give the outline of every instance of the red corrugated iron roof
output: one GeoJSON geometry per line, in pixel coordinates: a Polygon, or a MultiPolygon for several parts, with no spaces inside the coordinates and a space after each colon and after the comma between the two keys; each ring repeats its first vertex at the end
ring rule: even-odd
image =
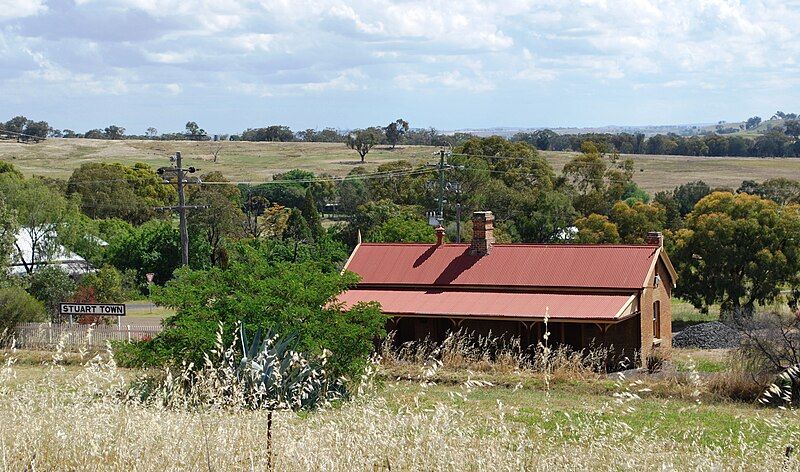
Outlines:
{"type": "Polygon", "coordinates": [[[503,318],[525,318],[542,319],[547,309],[550,318],[556,320],[563,319],[615,321],[633,313],[633,301],[636,295],[600,295],[536,293],[487,292],[440,290],[387,290],[353,289],[340,295],[339,300],[347,308],[359,302],[377,301],[381,304],[383,312],[391,315],[420,316],[439,316],[503,318]]]}
{"type": "Polygon", "coordinates": [[[469,244],[445,244],[440,246],[425,244],[387,244],[365,243],[357,247],[345,268],[362,276],[361,285],[421,286],[484,286],[528,288],[537,287],[549,287],[595,289],[639,289],[645,284],[647,276],[661,250],[658,246],[635,245],[573,245],[495,244],[488,256],[469,255],[469,244]]]}

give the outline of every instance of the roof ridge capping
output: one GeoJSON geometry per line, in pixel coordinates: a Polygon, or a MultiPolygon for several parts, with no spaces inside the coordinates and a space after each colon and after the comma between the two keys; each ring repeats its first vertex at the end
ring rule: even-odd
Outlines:
{"type": "MultiPolygon", "coordinates": [[[[628,244],[614,243],[609,244],[589,243],[577,243],[567,242],[565,243],[495,243],[492,247],[542,247],[565,248],[625,248],[656,249],[655,245],[644,243],[632,243],[628,244]]],[[[399,246],[403,247],[414,246],[424,246],[426,247],[437,246],[437,243],[399,242],[363,242],[359,246],[399,246]]],[[[470,243],[446,243],[440,246],[444,248],[451,247],[470,247],[470,243]]]]}

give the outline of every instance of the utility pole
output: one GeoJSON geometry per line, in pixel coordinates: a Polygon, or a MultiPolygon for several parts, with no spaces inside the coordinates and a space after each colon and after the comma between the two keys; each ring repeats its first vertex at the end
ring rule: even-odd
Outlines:
{"type": "Polygon", "coordinates": [[[460,242],[460,226],[461,206],[460,202],[461,192],[461,187],[460,182],[451,182],[445,180],[445,171],[456,168],[463,168],[463,166],[454,166],[447,163],[446,159],[451,153],[443,148],[438,152],[439,158],[439,162],[436,166],[438,173],[438,179],[430,181],[426,183],[426,188],[431,189],[437,188],[438,192],[437,202],[438,204],[434,216],[439,225],[444,225],[444,216],[445,192],[455,191],[457,198],[456,214],[457,236],[457,242],[460,242]]]}
{"type": "Polygon", "coordinates": [[[455,192],[456,198],[456,243],[461,243],[461,183],[457,181],[453,182],[448,182],[448,186],[449,190],[455,192]]]}
{"type": "Polygon", "coordinates": [[[461,243],[461,205],[460,200],[457,204],[457,209],[456,214],[457,212],[456,227],[456,241],[457,243],[461,243]]]}
{"type": "Polygon", "coordinates": [[[177,187],[178,191],[179,203],[177,209],[179,213],[180,225],[180,231],[182,251],[182,266],[188,266],[189,259],[188,244],[189,243],[185,203],[184,180],[184,171],[182,167],[182,159],[181,154],[178,150],[175,154],[177,178],[178,180],[177,187]]]}
{"type": "Polygon", "coordinates": [[[440,149],[439,176],[439,181],[438,210],[437,219],[439,220],[439,224],[443,226],[444,220],[443,216],[444,204],[444,198],[445,182],[444,178],[445,162],[445,148],[440,149]]]}
{"type": "MultiPolygon", "coordinates": [[[[157,173],[162,176],[166,173],[175,173],[177,177],[177,188],[179,200],[179,204],[176,206],[156,207],[157,210],[169,210],[178,212],[180,221],[180,230],[182,253],[182,266],[188,266],[189,262],[189,241],[187,221],[187,209],[201,209],[209,207],[205,205],[186,205],[184,185],[191,183],[184,178],[186,173],[193,173],[200,169],[191,166],[187,169],[183,169],[181,153],[177,150],[175,155],[170,157],[171,162],[175,163],[174,167],[158,168],[157,173]]],[[[167,178],[164,183],[171,183],[167,178]]],[[[198,178],[196,183],[201,183],[198,178]]]]}

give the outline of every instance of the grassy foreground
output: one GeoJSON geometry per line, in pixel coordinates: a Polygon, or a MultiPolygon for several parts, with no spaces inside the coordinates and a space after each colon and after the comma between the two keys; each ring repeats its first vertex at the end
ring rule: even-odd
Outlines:
{"type": "MultiPolygon", "coordinates": [[[[710,403],[653,395],[642,383],[601,378],[557,380],[548,391],[537,378],[499,387],[481,380],[479,373],[461,372],[466,381],[444,382],[420,365],[417,379],[399,380],[389,371],[367,392],[350,402],[305,415],[277,414],[273,433],[275,470],[666,470],[782,470],[797,470],[800,464],[795,457],[784,458],[785,447],[800,440],[800,419],[795,411],[768,410],[736,403],[710,403]]],[[[266,413],[203,408],[170,408],[123,399],[127,381],[141,373],[118,369],[106,361],[86,362],[82,365],[33,364],[29,355],[16,365],[7,364],[0,371],[0,466],[8,470],[267,470],[266,413]]]]}
{"type": "MultiPolygon", "coordinates": [[[[118,141],[79,139],[51,139],[35,144],[0,142],[0,159],[11,162],[27,175],[41,175],[67,179],[74,169],[87,162],[118,162],[129,164],[144,162],[154,167],[168,165],[168,156],[180,150],[189,164],[201,168],[202,172],[219,171],[232,180],[245,181],[268,181],[273,174],[296,168],[342,176],[361,163],[356,153],[340,143],[203,142],[130,140],[118,141]],[[221,145],[217,163],[213,162],[213,152],[221,145]]],[[[738,188],[744,178],[760,181],[775,177],[795,178],[800,172],[800,159],[691,157],[685,156],[631,155],[635,162],[636,173],[634,180],[649,193],[671,189],[678,185],[695,180],[703,180],[713,186],[738,188]]],[[[367,155],[367,168],[372,169],[383,163],[401,159],[409,160],[416,164],[434,162],[437,148],[424,146],[400,146],[393,150],[386,146],[378,146],[367,155]]],[[[543,152],[558,172],[575,153],[569,152],[543,152]]]]}

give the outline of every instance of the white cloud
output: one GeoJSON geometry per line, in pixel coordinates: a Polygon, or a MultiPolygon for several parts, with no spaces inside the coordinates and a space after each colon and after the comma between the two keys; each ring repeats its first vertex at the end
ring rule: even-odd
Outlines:
{"type": "Polygon", "coordinates": [[[492,6],[491,2],[480,2],[470,1],[457,3],[441,1],[431,3],[422,1],[395,2],[385,0],[374,2],[350,2],[358,5],[358,9],[351,4],[334,3],[328,11],[330,16],[352,26],[354,32],[376,39],[390,39],[402,41],[427,41],[447,47],[474,50],[499,51],[513,46],[514,40],[501,30],[493,18],[502,19],[502,6],[492,6]]]}
{"type": "Polygon", "coordinates": [[[324,81],[318,82],[313,82],[301,85],[301,89],[312,92],[321,92],[329,90],[337,90],[352,91],[365,88],[368,78],[360,69],[349,69],[339,73],[334,77],[324,81]]]}
{"type": "MultiPolygon", "coordinates": [[[[215,58],[229,69],[248,68],[259,58],[269,63],[279,54],[293,54],[297,63],[313,58],[336,76],[349,69],[374,63],[402,64],[407,69],[401,74],[424,79],[428,85],[461,88],[473,81],[473,67],[468,60],[480,60],[485,71],[472,89],[486,90],[508,80],[549,80],[565,74],[583,74],[588,78],[615,79],[653,75],[653,80],[663,82],[680,78],[654,77],[658,74],[678,75],[706,70],[721,75],[742,67],[772,69],[779,63],[797,64],[800,48],[794,38],[794,25],[800,21],[800,11],[778,0],[763,0],[746,3],[730,0],[624,0],[616,2],[586,0],[576,3],[557,0],[512,0],[505,2],[426,0],[393,1],[389,0],[271,0],[267,1],[201,0],[190,2],[180,0],[81,0],[78,4],[90,9],[112,4],[143,12],[162,21],[172,21],[178,27],[166,30],[160,38],[139,44],[145,58],[158,64],[207,66],[215,58]],[[240,58],[237,54],[249,54],[251,59],[240,58]]],[[[37,0],[26,3],[32,15],[45,7],[37,0]]],[[[318,81],[309,81],[308,90],[323,88],[318,81]]],[[[292,58],[281,58],[284,63],[292,63],[292,58]]],[[[255,76],[244,81],[255,82],[255,76]]]]}
{"type": "Polygon", "coordinates": [[[0,0],[0,21],[29,17],[42,13],[47,10],[44,0],[0,0]]]}
{"type": "Polygon", "coordinates": [[[188,63],[194,57],[194,53],[190,51],[167,51],[165,52],[148,52],[144,55],[149,59],[154,62],[165,64],[179,64],[188,63]]]}
{"type": "Polygon", "coordinates": [[[92,84],[96,93],[123,94],[149,90],[185,96],[210,90],[272,98],[326,95],[356,91],[383,93],[390,88],[411,97],[419,91],[456,91],[500,96],[507,90],[535,93],[540,83],[549,93],[569,95],[599,84],[630,92],[672,94],[712,87],[717,91],[785,91],[800,71],[800,47],[795,28],[800,22],[800,3],[780,0],[575,0],[507,0],[500,2],[481,0],[171,0],[80,0],[46,5],[44,0],[0,0],[0,54],[3,58],[0,82],[29,80],[67,87],[80,82],[92,84]],[[108,24],[143,25],[141,35],[113,35],[114,31],[92,31],[91,39],[69,30],[41,32],[62,18],[63,10],[67,9],[73,18],[91,13],[108,19],[108,24]]]}
{"type": "Polygon", "coordinates": [[[261,97],[271,97],[281,95],[298,95],[322,93],[330,91],[355,91],[364,89],[369,77],[357,68],[349,69],[327,76],[323,74],[313,80],[288,82],[279,84],[270,84],[259,82],[249,82],[231,81],[226,88],[231,92],[261,97]]]}
{"type": "Polygon", "coordinates": [[[558,73],[554,70],[543,67],[538,64],[536,59],[529,49],[523,48],[520,59],[521,68],[515,72],[512,77],[517,80],[534,81],[549,81],[554,79],[557,77],[558,73]]]}
{"type": "Polygon", "coordinates": [[[251,52],[259,50],[268,52],[270,50],[270,46],[275,40],[275,35],[259,33],[247,33],[232,37],[231,41],[234,45],[243,49],[246,51],[251,52]]]}
{"type": "Polygon", "coordinates": [[[493,83],[485,77],[478,75],[473,75],[469,76],[457,70],[432,75],[421,73],[416,73],[402,74],[394,77],[393,81],[399,87],[407,90],[420,91],[441,88],[467,91],[472,92],[487,92],[493,90],[495,87],[493,83]]]}

